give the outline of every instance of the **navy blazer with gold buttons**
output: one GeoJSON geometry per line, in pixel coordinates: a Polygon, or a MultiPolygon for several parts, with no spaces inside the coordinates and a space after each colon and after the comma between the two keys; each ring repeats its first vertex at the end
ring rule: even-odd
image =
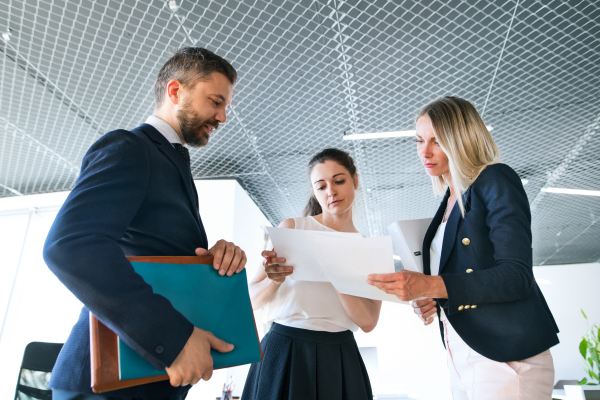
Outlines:
{"type": "MultiPolygon", "coordinates": [[[[487,358],[501,362],[518,361],[534,356],[559,343],[558,328],[549,308],[533,276],[531,218],[529,203],[521,181],[516,172],[507,165],[498,163],[486,167],[463,195],[465,214],[463,219],[457,202],[451,212],[445,228],[439,271],[448,292],[448,299],[438,299],[438,317],[442,306],[450,323],[467,345],[487,358]]],[[[424,238],[423,249],[424,273],[430,275],[430,245],[442,220],[450,194],[448,190],[424,238]]],[[[444,334],[443,325],[440,321],[440,328],[443,340],[444,334]]]]}

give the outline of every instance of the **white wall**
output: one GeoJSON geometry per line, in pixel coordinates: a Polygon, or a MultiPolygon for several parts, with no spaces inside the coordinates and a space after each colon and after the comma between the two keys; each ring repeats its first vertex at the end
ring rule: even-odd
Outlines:
{"type": "Polygon", "coordinates": [[[359,347],[377,347],[378,376],[371,379],[374,394],[394,394],[421,400],[448,400],[452,399],[449,389],[449,375],[446,365],[446,353],[441,340],[437,321],[428,326],[424,326],[420,319],[414,313],[412,307],[401,304],[384,302],[382,308],[379,322],[375,330],[367,334],[361,331],[357,332],[355,336],[359,347]]]}
{"type": "Polygon", "coordinates": [[[217,240],[222,239],[233,242],[244,250],[248,259],[246,271],[249,278],[253,277],[258,267],[262,265],[262,258],[259,253],[264,249],[265,241],[265,226],[272,226],[260,210],[240,185],[234,180],[200,180],[195,181],[199,197],[199,204],[200,212],[208,237],[209,247],[213,245],[217,240]]]}
{"type": "Polygon", "coordinates": [[[14,397],[19,370],[25,346],[31,341],[64,342],[79,314],[81,304],[75,298],[54,276],[46,267],[42,258],[42,247],[49,229],[61,204],[66,198],[66,193],[55,194],[36,195],[4,199],[0,199],[0,251],[3,261],[0,270],[0,323],[4,322],[0,328],[0,399],[9,399],[14,397]]]}
{"type": "Polygon", "coordinates": [[[213,246],[218,240],[223,239],[231,242],[233,237],[235,194],[236,185],[239,186],[235,180],[197,180],[195,183],[198,193],[200,214],[207,234],[209,248],[213,246]]]}
{"type": "Polygon", "coordinates": [[[579,352],[579,344],[583,336],[588,329],[588,324],[579,310],[583,309],[587,316],[590,324],[600,323],[600,263],[593,263],[589,264],[582,264],[534,267],[534,274],[558,325],[560,332],[558,336],[561,343],[551,349],[554,360],[555,372],[555,381],[562,380],[580,380],[586,376],[582,365],[583,359],[579,352]]]}
{"type": "MultiPolygon", "coordinates": [[[[217,240],[222,239],[233,242],[245,251],[247,258],[246,272],[248,279],[252,278],[261,264],[262,258],[260,254],[264,247],[265,226],[271,226],[266,218],[247,194],[235,180],[206,180],[202,181],[195,181],[199,197],[200,212],[209,240],[209,247],[213,245],[217,240]]],[[[245,380],[249,369],[249,365],[214,371],[212,379],[207,382],[201,382],[191,389],[187,399],[194,400],[212,400],[221,394],[220,390],[226,380],[232,378],[235,384],[232,396],[241,396],[245,380]]],[[[256,311],[255,316],[260,338],[264,335],[261,322],[262,318],[260,311],[256,311]]]]}
{"type": "Polygon", "coordinates": [[[5,316],[5,313],[13,286],[18,263],[22,252],[24,239],[30,217],[29,213],[23,213],[25,214],[9,215],[0,218],[2,222],[2,227],[0,230],[0,254],[2,254],[2,266],[0,269],[0,327],[5,316]]]}

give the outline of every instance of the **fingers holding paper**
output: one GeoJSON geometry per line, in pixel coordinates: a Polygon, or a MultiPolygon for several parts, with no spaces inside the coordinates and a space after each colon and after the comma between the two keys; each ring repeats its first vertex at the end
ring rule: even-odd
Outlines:
{"type": "Polygon", "coordinates": [[[402,301],[411,301],[417,299],[426,297],[437,298],[447,298],[447,294],[444,282],[440,276],[431,276],[416,272],[404,270],[400,272],[385,274],[372,274],[368,275],[367,283],[374,286],[387,293],[395,295],[402,301]]]}
{"type": "Polygon", "coordinates": [[[261,255],[265,258],[264,264],[265,271],[267,278],[279,284],[283,283],[287,277],[293,273],[293,267],[283,265],[287,260],[283,257],[277,257],[277,253],[274,251],[263,251],[261,255]]]}
{"type": "Polygon", "coordinates": [[[427,298],[422,300],[415,300],[411,302],[413,308],[415,313],[419,316],[424,323],[424,325],[430,325],[434,320],[433,316],[435,315],[437,311],[436,306],[437,302],[431,298],[427,298]]]}
{"type": "Polygon", "coordinates": [[[374,286],[387,293],[395,295],[402,301],[411,301],[418,297],[416,292],[423,288],[416,286],[423,286],[418,284],[418,278],[414,279],[404,271],[387,274],[374,274],[368,275],[367,283],[374,286]]]}

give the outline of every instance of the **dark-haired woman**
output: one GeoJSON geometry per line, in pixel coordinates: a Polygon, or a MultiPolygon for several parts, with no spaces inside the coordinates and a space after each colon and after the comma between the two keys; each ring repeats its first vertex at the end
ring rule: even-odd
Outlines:
{"type": "MultiPolygon", "coordinates": [[[[373,331],[378,321],[381,305],[378,301],[341,294],[329,282],[310,282],[285,279],[293,273],[293,266],[285,266],[286,260],[272,251],[263,251],[262,256],[266,259],[271,258],[269,264],[259,271],[250,284],[250,291],[254,310],[266,307],[264,312],[268,321],[273,325],[263,339],[264,360],[251,367],[242,396],[244,400],[282,399],[299,400],[326,399],[369,400],[373,398],[368,376],[352,332],[360,328],[365,332],[373,331]]],[[[352,206],[358,186],[358,177],[354,163],[348,153],[338,149],[326,149],[313,157],[309,163],[309,176],[313,193],[302,217],[286,219],[278,226],[283,228],[358,233],[352,220],[352,206]]]]}

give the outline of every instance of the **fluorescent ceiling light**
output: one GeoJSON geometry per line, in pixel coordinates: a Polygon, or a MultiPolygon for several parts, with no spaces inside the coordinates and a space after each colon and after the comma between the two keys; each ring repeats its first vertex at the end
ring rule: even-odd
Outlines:
{"type": "Polygon", "coordinates": [[[393,255],[393,259],[396,260],[401,260],[400,256],[397,255],[393,255]]]}
{"type": "Polygon", "coordinates": [[[416,130],[408,130],[406,131],[383,132],[377,133],[354,134],[348,135],[344,135],[343,138],[345,140],[350,140],[373,139],[385,138],[404,137],[408,137],[416,135],[416,130]]]}
{"type": "MultiPolygon", "coordinates": [[[[352,140],[375,139],[389,138],[404,137],[410,137],[416,135],[416,130],[407,130],[403,131],[399,131],[385,132],[373,133],[351,134],[343,136],[343,140],[352,140]]],[[[491,126],[487,126],[488,130],[492,131],[493,128],[491,126]]]]}
{"type": "Polygon", "coordinates": [[[543,279],[537,279],[536,277],[536,282],[540,284],[552,285],[551,284],[553,283],[549,280],[543,279]]]}
{"type": "Polygon", "coordinates": [[[529,180],[527,179],[521,179],[522,183],[523,186],[527,185],[529,182],[529,180]]]}
{"type": "Polygon", "coordinates": [[[541,191],[551,193],[569,194],[578,195],[596,196],[600,196],[600,190],[589,190],[575,189],[559,188],[555,188],[549,187],[551,188],[542,188],[541,191]]]}

